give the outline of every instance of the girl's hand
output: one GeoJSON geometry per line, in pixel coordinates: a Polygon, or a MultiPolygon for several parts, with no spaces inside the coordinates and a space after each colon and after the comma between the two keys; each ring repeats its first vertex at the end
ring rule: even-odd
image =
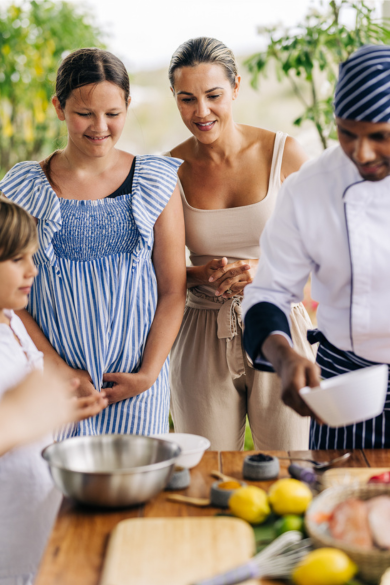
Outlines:
{"type": "Polygon", "coordinates": [[[103,390],[108,400],[108,404],[112,404],[128,398],[136,396],[149,389],[155,381],[150,381],[150,378],[141,372],[136,373],[107,373],[103,375],[103,382],[113,382],[113,387],[109,388],[104,388],[103,390]]]}
{"type": "Polygon", "coordinates": [[[108,405],[104,394],[104,390],[101,394],[93,390],[94,394],[86,398],[79,398],[75,397],[79,383],[77,379],[65,379],[58,375],[58,371],[50,366],[45,368],[45,372],[35,371],[26,377],[15,387],[4,393],[0,401],[0,455],[12,448],[36,440],[64,424],[81,420],[97,414],[108,405]]]}
{"type": "Polygon", "coordinates": [[[258,263],[258,259],[254,260],[241,260],[222,266],[213,273],[209,279],[210,283],[217,289],[215,293],[218,296],[229,299],[236,295],[242,295],[245,287],[253,281],[253,280],[258,263]]]}
{"type": "Polygon", "coordinates": [[[99,392],[95,388],[92,382],[91,376],[87,371],[83,370],[69,368],[68,373],[70,379],[76,378],[79,380],[79,384],[75,392],[75,395],[80,398],[86,397],[90,397],[94,395],[99,396],[99,392]]]}
{"type": "Polygon", "coordinates": [[[34,371],[24,378],[22,382],[5,393],[0,402],[0,410],[1,416],[8,412],[8,420],[12,422],[12,439],[15,445],[28,443],[45,435],[63,424],[73,422],[74,406],[74,393],[78,385],[78,380],[65,380],[58,375],[54,368],[46,367],[44,372],[34,371]]]}
{"type": "Polygon", "coordinates": [[[74,397],[72,400],[72,405],[71,420],[77,422],[96,415],[102,410],[107,407],[108,403],[104,389],[100,393],[95,391],[91,396],[79,398],[80,397],[74,397]]]}
{"type": "Polygon", "coordinates": [[[73,386],[71,406],[72,410],[71,415],[71,420],[77,422],[96,415],[108,405],[108,401],[104,390],[100,392],[96,390],[92,382],[91,377],[87,371],[69,368],[69,375],[71,375],[74,383],[75,378],[77,382],[73,386]]]}

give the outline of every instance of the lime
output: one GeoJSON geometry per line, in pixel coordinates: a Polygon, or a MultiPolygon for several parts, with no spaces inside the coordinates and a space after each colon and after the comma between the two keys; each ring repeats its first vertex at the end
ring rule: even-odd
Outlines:
{"type": "Polygon", "coordinates": [[[252,524],[260,524],[267,518],[271,511],[269,506],[266,492],[258,487],[252,486],[245,487],[242,487],[236,490],[229,499],[229,507],[232,513],[236,516],[247,521],[252,524]]]}
{"type": "Polygon", "coordinates": [[[286,515],[278,519],[275,523],[274,527],[276,536],[279,536],[284,533],[290,531],[297,531],[304,532],[304,521],[302,516],[296,515],[286,515]]]}
{"type": "Polygon", "coordinates": [[[310,552],[297,567],[294,571],[292,576],[294,582],[298,585],[343,585],[351,579],[357,571],[357,567],[344,552],[331,548],[322,548],[310,552]]]}
{"type": "Polygon", "coordinates": [[[312,499],[312,494],[308,486],[299,480],[286,478],[276,481],[271,487],[269,491],[269,501],[274,512],[279,515],[288,515],[290,514],[299,515],[304,513],[308,507],[312,499]]]}

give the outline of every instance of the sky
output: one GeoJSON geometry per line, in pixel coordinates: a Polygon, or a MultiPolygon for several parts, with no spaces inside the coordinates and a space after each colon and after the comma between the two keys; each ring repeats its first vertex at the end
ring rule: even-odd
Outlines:
{"type": "MultiPolygon", "coordinates": [[[[262,48],[256,27],[279,23],[292,27],[301,21],[310,6],[319,6],[322,0],[91,0],[77,1],[77,6],[87,6],[96,19],[97,24],[109,34],[106,41],[110,50],[123,59],[130,71],[159,68],[167,65],[172,54],[179,45],[187,39],[199,36],[211,36],[224,42],[237,55],[253,53],[262,48]]],[[[378,15],[381,0],[367,0],[378,7],[378,15]]]]}

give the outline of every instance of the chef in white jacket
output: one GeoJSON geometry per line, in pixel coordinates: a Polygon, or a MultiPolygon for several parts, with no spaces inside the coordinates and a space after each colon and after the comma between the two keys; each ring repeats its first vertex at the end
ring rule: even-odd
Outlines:
{"type": "MultiPolygon", "coordinates": [[[[302,416],[311,414],[299,395],[299,389],[305,386],[318,386],[321,377],[325,378],[379,363],[390,364],[390,46],[363,46],[341,65],[335,98],[335,113],[340,145],[326,150],[318,159],[310,161],[285,181],[279,194],[276,208],[264,231],[260,242],[262,253],[255,281],[245,289],[243,308],[245,322],[244,345],[256,367],[260,369],[271,364],[282,379],[282,399],[302,416]],[[289,325],[290,305],[302,300],[304,286],[311,272],[313,297],[318,301],[318,329],[308,333],[309,342],[319,342],[316,366],[296,353],[292,347],[289,325]]],[[[311,421],[310,449],[390,448],[390,391],[382,415],[365,422],[336,429],[311,421]]]]}

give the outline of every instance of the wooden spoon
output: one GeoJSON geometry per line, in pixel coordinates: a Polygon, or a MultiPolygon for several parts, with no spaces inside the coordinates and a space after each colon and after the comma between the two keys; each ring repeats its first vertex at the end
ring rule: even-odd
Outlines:
{"type": "Polygon", "coordinates": [[[201,498],[196,498],[182,495],[178,494],[171,494],[173,495],[168,495],[166,499],[170,501],[176,502],[183,503],[200,507],[206,507],[210,505],[211,503],[209,499],[201,498]]]}
{"type": "Polygon", "coordinates": [[[237,479],[230,476],[228,476],[217,470],[213,470],[210,474],[212,476],[223,481],[231,481],[238,482],[241,481],[237,479]]]}

